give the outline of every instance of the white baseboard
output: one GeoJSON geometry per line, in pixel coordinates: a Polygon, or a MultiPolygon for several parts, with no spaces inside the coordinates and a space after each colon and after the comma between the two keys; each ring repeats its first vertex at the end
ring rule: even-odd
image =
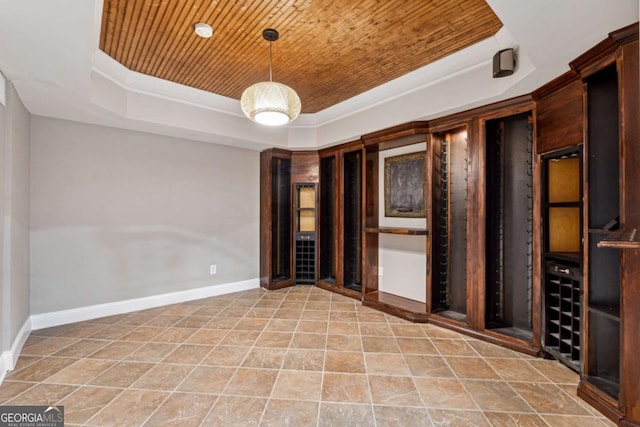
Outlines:
{"type": "Polygon", "coordinates": [[[2,382],[7,372],[13,370],[22,349],[32,330],[32,323],[31,318],[28,318],[23,325],[16,337],[10,350],[3,352],[0,356],[0,385],[2,382]]]}
{"type": "Polygon", "coordinates": [[[35,330],[93,319],[152,308],[210,297],[259,288],[259,278],[181,291],[146,297],[89,306],[47,313],[32,315],[30,321],[31,329],[35,330]]]}
{"type": "Polygon", "coordinates": [[[11,349],[0,354],[0,384],[2,383],[7,372],[13,370],[23,347],[32,330],[35,330],[103,317],[189,301],[232,293],[247,290],[259,288],[259,278],[248,280],[157,295],[78,308],[34,315],[27,319],[15,338],[11,349]]]}

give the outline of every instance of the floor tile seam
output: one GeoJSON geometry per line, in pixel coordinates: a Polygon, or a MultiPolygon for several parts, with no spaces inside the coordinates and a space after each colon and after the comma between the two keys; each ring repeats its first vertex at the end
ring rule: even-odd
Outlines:
{"type": "MultiPolygon", "coordinates": [[[[305,403],[312,402],[318,404],[318,416],[320,411],[320,400],[316,399],[299,399],[293,398],[287,397],[289,398],[273,397],[273,388],[269,396],[264,398],[267,401],[265,405],[261,419],[260,426],[262,423],[262,418],[271,401],[280,401],[303,402],[307,402],[305,403]]],[[[247,396],[242,396],[245,397],[247,396]]]]}
{"type": "MultiPolygon", "coordinates": [[[[449,364],[449,363],[446,358],[442,357],[447,365],[451,371],[456,377],[456,378],[462,387],[462,388],[469,397],[478,410],[482,411],[482,407],[480,405],[470,392],[465,383],[466,379],[464,378],[459,377],[455,370],[453,370],[449,364]]],[[[491,423],[487,418],[487,422],[491,423]]],[[[486,415],[485,418],[486,420],[486,415]]]]}
{"type": "Polygon", "coordinates": [[[500,360],[504,359],[505,360],[519,360],[524,361],[527,359],[523,359],[517,356],[510,357],[506,356],[488,356],[484,355],[486,356],[480,356],[482,357],[486,360],[496,360],[496,359],[500,360]]]}
{"type": "MultiPolygon", "coordinates": [[[[593,415],[589,408],[594,408],[587,404],[587,402],[583,400],[578,396],[574,396],[561,388],[555,383],[553,383],[563,394],[567,396],[581,408],[588,413],[585,415],[566,414],[556,413],[543,413],[546,415],[568,416],[581,417],[587,417],[606,418],[602,413],[598,412],[599,416],[597,415],[593,415]],[[588,409],[585,405],[589,406],[588,409]]],[[[570,386],[575,387],[575,384],[570,386]]]]}
{"type": "MultiPolygon", "coordinates": [[[[114,340],[93,340],[93,339],[90,341],[97,341],[101,343],[104,342],[102,346],[98,348],[94,351],[84,356],[81,358],[85,358],[103,349],[107,346],[114,342],[114,340]]],[[[73,357],[71,356],[56,356],[57,354],[58,353],[67,349],[76,344],[72,344],[72,345],[58,351],[48,356],[39,356],[42,357],[73,357]]],[[[85,341],[84,340],[84,339],[80,341],[79,342],[85,341]]],[[[28,354],[24,354],[27,355],[28,357],[28,354]]],[[[23,355],[22,353],[21,356],[23,355]]]]}
{"type": "Polygon", "coordinates": [[[508,383],[529,384],[539,383],[540,384],[556,384],[550,381],[548,381],[545,377],[545,381],[538,381],[518,380],[513,380],[504,378],[500,380],[497,381],[503,381],[508,383]]]}
{"type": "MultiPolygon", "coordinates": [[[[496,374],[501,380],[506,381],[494,367],[489,364],[485,358],[480,353],[476,351],[476,352],[479,356],[477,357],[480,359],[488,366],[490,370],[496,374]]],[[[447,356],[450,357],[455,357],[459,358],[466,357],[476,357],[474,356],[447,356]]],[[[483,379],[481,378],[474,378],[477,379],[483,379]]],[[[474,379],[472,378],[467,378],[470,379],[474,379]]],[[[474,348],[471,346],[470,346],[470,347],[474,348]]]]}
{"type": "MultiPolygon", "coordinates": [[[[167,393],[167,395],[163,401],[158,404],[155,408],[147,417],[144,421],[140,423],[140,426],[144,426],[153,416],[155,413],[159,411],[162,406],[166,403],[173,394],[174,392],[172,391],[167,393]]],[[[137,392],[137,389],[130,389],[132,390],[136,390],[137,392]]]]}
{"type": "Polygon", "coordinates": [[[9,402],[18,398],[41,383],[37,382],[33,382],[35,383],[31,383],[31,386],[19,393],[17,395],[3,401],[2,405],[6,405],[9,402]]]}
{"type": "Polygon", "coordinates": [[[318,414],[316,423],[316,427],[320,425],[321,404],[323,396],[324,385],[325,379],[325,367],[327,351],[328,351],[326,348],[328,340],[328,336],[325,342],[325,350],[323,351],[322,360],[321,380],[320,387],[320,391],[318,399],[319,405],[318,410],[318,414]]]}
{"type": "MultiPolygon", "coordinates": [[[[435,410],[453,411],[456,412],[467,412],[480,413],[484,412],[483,410],[479,409],[472,409],[464,408],[466,409],[447,407],[441,407],[425,406],[425,407],[428,411],[435,410]]],[[[488,424],[491,425],[493,424],[487,420],[488,424]]],[[[491,412],[493,411],[488,411],[491,412]]]]}
{"type": "Polygon", "coordinates": [[[144,377],[156,367],[159,365],[155,363],[155,366],[151,368],[147,371],[139,378],[128,386],[126,387],[129,389],[144,390],[170,392],[172,393],[178,390],[179,386],[185,381],[187,377],[197,369],[197,366],[193,365],[175,365],[178,366],[187,366],[191,369],[185,374],[183,379],[177,385],[172,388],[174,389],[166,390],[160,390],[145,388],[135,387],[135,384],[142,380],[144,377]]]}
{"type": "MultiPolygon", "coordinates": [[[[322,398],[324,386],[324,368],[321,372],[320,391],[319,390],[318,405],[318,411],[316,419],[316,426],[320,426],[321,406],[322,398]]],[[[326,356],[326,350],[325,352],[325,358],[326,356]]],[[[324,359],[323,361],[323,367],[324,365],[324,359]]]]}
{"type": "MultiPolygon", "coordinates": [[[[369,376],[384,377],[391,377],[398,378],[396,377],[405,378],[412,378],[415,376],[414,375],[410,373],[409,375],[403,374],[395,374],[372,372],[366,372],[365,374],[369,376]]],[[[430,378],[428,377],[418,377],[421,378],[430,378]]]]}
{"type": "MultiPolygon", "coordinates": [[[[119,390],[119,393],[117,394],[110,400],[105,404],[103,405],[101,409],[88,419],[84,422],[87,423],[106,407],[124,393],[127,389],[128,388],[114,387],[104,387],[100,386],[98,387],[103,388],[119,390]]],[[[78,392],[84,387],[87,387],[85,386],[81,386],[65,397],[62,401],[70,397],[74,394],[78,392]]],[[[90,386],[93,387],[97,387],[95,386],[90,386]]]]}
{"type": "MultiPolygon", "coordinates": [[[[591,414],[591,412],[588,408],[594,409],[593,407],[576,395],[575,397],[561,388],[561,390],[582,407],[585,409],[591,414]]],[[[562,385],[566,385],[577,388],[577,384],[563,384],[553,383],[560,388],[559,386],[562,385]]],[[[602,413],[598,412],[598,414],[602,415],[602,418],[606,418],[602,413]]]]}
{"type": "MultiPolygon", "coordinates": [[[[362,356],[363,358],[363,362],[365,371],[367,386],[369,393],[370,406],[373,418],[374,424],[374,426],[377,426],[377,422],[375,417],[374,400],[373,393],[371,385],[371,381],[369,379],[369,375],[367,374],[368,370],[366,357],[364,356],[364,350],[363,352],[362,356]]],[[[363,351],[364,347],[363,345],[363,351]]]]}
{"type": "MultiPolygon", "coordinates": [[[[516,382],[506,381],[507,384],[531,407],[532,407],[536,414],[540,415],[541,417],[544,415],[560,415],[577,416],[581,415],[564,414],[554,413],[545,413],[541,412],[536,408],[517,390],[509,383],[514,383],[516,382]]],[[[517,382],[520,384],[546,384],[544,385],[550,384],[556,387],[560,393],[566,395],[583,409],[588,412],[590,412],[577,402],[567,393],[555,384],[551,382],[537,382],[517,382]]]]}
{"type": "Polygon", "coordinates": [[[482,410],[486,412],[496,413],[507,414],[528,415],[532,415],[536,416],[541,415],[535,411],[531,412],[513,411],[501,410],[493,409],[490,409],[486,410],[482,410]]]}
{"type": "MultiPolygon", "coordinates": [[[[41,383],[48,384],[66,384],[68,383],[55,382],[57,381],[50,382],[46,382],[51,378],[68,368],[83,360],[94,360],[92,359],[88,359],[82,358],[62,369],[58,371],[46,378],[39,382],[41,383]]],[[[108,360],[112,363],[100,372],[93,377],[89,379],[84,383],[69,383],[69,385],[77,384],[88,385],[89,382],[94,380],[108,370],[115,366],[119,361],[108,360]]],[[[100,358],[95,360],[101,360],[100,358]]]]}
{"type": "MultiPolygon", "coordinates": [[[[28,353],[30,345],[25,348],[24,347],[20,353],[20,355],[22,355],[36,357],[43,357],[50,356],[55,353],[43,354],[38,354],[28,353]]],[[[56,352],[62,351],[71,346],[81,341],[83,339],[75,338],[74,337],[74,342],[70,343],[67,345],[61,348],[60,348],[53,351],[56,352]]],[[[53,338],[59,338],[57,337],[50,337],[53,338]]],[[[34,345],[38,344],[36,343],[37,344],[32,344],[34,345]]]]}
{"type": "MultiPolygon", "coordinates": [[[[102,412],[113,402],[118,398],[124,394],[128,389],[129,388],[122,388],[122,391],[101,408],[82,424],[85,425],[97,425],[95,424],[90,424],[93,419],[95,418],[102,412]]],[[[113,388],[117,388],[115,387],[110,387],[113,388]]]]}
{"type": "MultiPolygon", "coordinates": [[[[481,410],[480,406],[470,393],[465,385],[462,380],[463,380],[451,366],[445,356],[441,353],[439,348],[435,347],[438,352],[446,365],[453,374],[455,379],[460,383],[464,390],[478,410],[481,410]]],[[[426,403],[423,398],[423,402],[427,407],[426,403]]],[[[422,398],[422,392],[421,395],[422,398]]],[[[486,420],[486,415],[485,418],[486,420]]]]}
{"type": "Polygon", "coordinates": [[[602,419],[606,419],[606,417],[601,417],[594,415],[590,414],[580,415],[574,414],[546,412],[538,412],[536,413],[542,417],[547,416],[569,417],[574,418],[602,419]]]}
{"type": "MultiPolygon", "coordinates": [[[[495,379],[471,378],[461,378],[463,377],[459,378],[460,381],[478,382],[482,382],[503,383],[507,383],[509,382],[503,379],[495,379]]],[[[523,382],[526,383],[528,382],[523,382]]]]}
{"type": "MultiPolygon", "coordinates": [[[[451,358],[470,359],[478,359],[478,357],[477,356],[461,355],[457,355],[438,353],[444,358],[446,357],[451,358]]],[[[408,353],[411,354],[421,354],[423,353],[408,353]]],[[[423,354],[425,355],[437,355],[435,354],[423,354]]]]}
{"type": "MultiPolygon", "coordinates": [[[[11,371],[7,371],[7,373],[4,380],[11,380],[10,376],[16,374],[24,369],[29,367],[45,358],[46,357],[60,357],[58,356],[27,356],[30,357],[38,358],[38,359],[24,366],[17,370],[15,368],[11,371]]],[[[19,356],[23,356],[22,354],[19,356]]]]}
{"type": "MultiPolygon", "coordinates": [[[[28,391],[36,387],[34,386],[15,396],[10,399],[6,400],[4,404],[11,404],[11,402],[15,401],[28,391]]],[[[65,386],[70,387],[74,387],[73,391],[69,392],[69,393],[64,395],[60,401],[72,393],[76,391],[80,387],[76,385],[62,385],[65,386]]],[[[35,384],[38,385],[42,385],[40,382],[39,384],[35,384]]]]}
{"type": "MultiPolygon", "coordinates": [[[[59,370],[52,373],[46,377],[36,382],[43,384],[46,380],[60,372],[62,370],[76,363],[83,358],[65,357],[54,357],[60,359],[75,359],[75,362],[72,363],[59,370]]],[[[19,373],[31,367],[37,362],[35,362],[17,371],[10,373],[13,375],[19,375],[19,373]]],[[[10,377],[5,380],[16,381],[20,381],[31,382],[26,380],[15,380],[10,377]]],[[[38,362],[48,358],[53,358],[53,356],[43,356],[38,362]]]]}
{"type": "MultiPolygon", "coordinates": [[[[539,369],[532,363],[530,359],[524,359],[528,365],[541,374],[541,375],[549,380],[549,382],[555,383],[552,378],[551,378],[539,369]]],[[[550,360],[545,360],[548,362],[553,362],[550,360]]],[[[554,361],[555,363],[559,363],[560,362],[554,361]]],[[[533,360],[537,360],[539,359],[535,359],[533,360]]]]}
{"type": "Polygon", "coordinates": [[[199,424],[199,427],[205,426],[204,425],[205,421],[206,421],[220,400],[221,394],[217,394],[217,396],[215,400],[207,412],[203,417],[199,424]]]}
{"type": "MultiPolygon", "coordinates": [[[[250,348],[245,355],[239,363],[234,372],[229,378],[222,389],[220,395],[224,395],[224,393],[234,377],[235,377],[255,347],[255,344],[264,331],[262,331],[256,338],[251,346],[246,346],[250,348]]],[[[198,366],[202,366],[202,363],[213,350],[213,348],[200,362],[198,366]]],[[[266,409],[266,403],[265,406],[266,409]]]]}
{"type": "MultiPolygon", "coordinates": [[[[496,382],[501,382],[506,384],[515,394],[518,397],[530,408],[532,412],[531,413],[537,414],[537,412],[535,408],[509,383],[509,381],[502,379],[503,380],[499,380],[496,382]]],[[[467,392],[472,398],[473,399],[472,395],[467,388],[465,383],[461,381],[467,392]]],[[[463,380],[466,381],[474,381],[474,380],[463,380]]],[[[475,381],[479,381],[480,380],[476,380],[475,381]]],[[[485,409],[480,408],[483,410],[485,409]]],[[[507,412],[509,411],[504,411],[507,412]]]]}
{"type": "Polygon", "coordinates": [[[428,408],[424,405],[400,405],[394,404],[376,403],[374,402],[372,406],[375,408],[376,407],[402,408],[415,408],[426,409],[428,408]]]}
{"type": "MultiPolygon", "coordinates": [[[[485,412],[485,411],[481,409],[480,412],[482,414],[482,418],[489,424],[487,425],[493,425],[493,424],[485,412]]],[[[473,399],[473,395],[471,398],[473,399]]],[[[479,404],[478,406],[480,406],[479,404]]]]}
{"type": "Polygon", "coordinates": [[[364,402],[347,402],[343,400],[336,400],[324,399],[322,398],[317,402],[322,403],[338,404],[353,405],[359,405],[368,406],[372,408],[373,408],[374,405],[371,398],[368,399],[368,403],[364,402]]]}

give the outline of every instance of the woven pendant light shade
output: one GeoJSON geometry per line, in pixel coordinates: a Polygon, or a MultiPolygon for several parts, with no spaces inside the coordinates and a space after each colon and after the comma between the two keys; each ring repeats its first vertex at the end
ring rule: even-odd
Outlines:
{"type": "Polygon", "coordinates": [[[269,81],[257,83],[245,89],[241,97],[241,108],[245,115],[251,120],[263,125],[274,126],[284,125],[296,119],[300,113],[301,109],[301,102],[299,97],[293,89],[281,83],[273,82],[272,73],[272,60],[271,43],[279,39],[279,33],[273,29],[267,29],[263,31],[263,38],[269,42],[269,81]]]}
{"type": "Polygon", "coordinates": [[[299,97],[295,91],[286,85],[275,82],[261,82],[248,87],[243,93],[241,99],[241,109],[247,117],[256,122],[265,125],[274,126],[283,125],[296,119],[301,111],[301,102],[299,97]]]}

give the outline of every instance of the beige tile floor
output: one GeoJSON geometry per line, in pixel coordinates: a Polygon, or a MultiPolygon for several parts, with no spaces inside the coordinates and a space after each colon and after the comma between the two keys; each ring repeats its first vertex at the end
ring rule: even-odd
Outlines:
{"type": "Polygon", "coordinates": [[[225,426],[248,425],[281,426],[578,426],[583,427],[613,425],[576,396],[577,375],[555,361],[536,359],[430,325],[416,325],[362,306],[359,302],[313,287],[300,286],[279,291],[253,290],[47,329],[32,332],[15,367],[0,387],[0,404],[64,404],[67,425],[107,426],[225,426]]]}

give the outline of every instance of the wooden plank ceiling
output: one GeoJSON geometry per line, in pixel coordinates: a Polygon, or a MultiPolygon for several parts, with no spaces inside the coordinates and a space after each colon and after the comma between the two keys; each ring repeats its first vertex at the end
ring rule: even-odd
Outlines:
{"type": "Polygon", "coordinates": [[[491,36],[501,27],[501,23],[484,0],[360,0],[344,1],[276,0],[104,0],[100,46],[103,51],[131,70],[229,97],[239,99],[244,89],[254,83],[268,80],[268,42],[261,37],[264,28],[274,28],[280,32],[280,39],[273,43],[273,79],[294,88],[301,98],[303,113],[314,113],[401,76],[491,36]],[[196,22],[206,22],[214,28],[214,37],[203,39],[195,35],[193,29],[196,22]]]}

